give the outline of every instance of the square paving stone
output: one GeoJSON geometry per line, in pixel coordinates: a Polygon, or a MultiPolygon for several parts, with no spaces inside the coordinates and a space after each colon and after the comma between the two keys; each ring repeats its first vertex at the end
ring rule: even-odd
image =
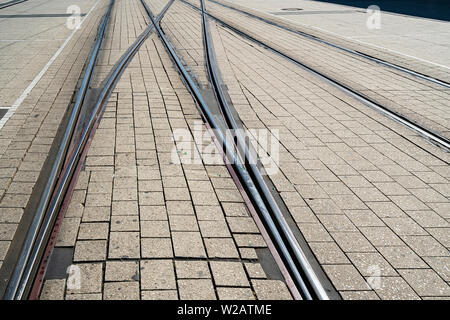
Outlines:
{"type": "Polygon", "coordinates": [[[206,253],[201,236],[199,232],[172,232],[172,239],[174,248],[175,256],[178,257],[195,257],[199,258],[202,257],[206,257],[206,253]]]}
{"type": "Polygon", "coordinates": [[[139,282],[134,281],[132,282],[113,282],[104,284],[104,297],[103,295],[104,300],[140,300],[139,282]]]}
{"type": "Polygon", "coordinates": [[[325,271],[329,277],[331,281],[337,290],[370,290],[369,286],[364,279],[353,265],[322,265],[325,271]]]}
{"type": "Polygon", "coordinates": [[[239,258],[239,254],[233,241],[231,238],[208,238],[204,240],[209,259],[210,258],[239,258]]]}
{"type": "Polygon", "coordinates": [[[90,241],[77,241],[75,247],[74,257],[74,261],[101,261],[106,259],[107,241],[103,240],[92,240],[90,241]]]}
{"type": "Polygon", "coordinates": [[[209,279],[188,279],[184,280],[182,279],[177,281],[178,283],[178,287],[181,300],[215,300],[216,298],[212,281],[209,279]]]}
{"type": "Polygon", "coordinates": [[[285,284],[281,281],[277,280],[255,280],[257,279],[251,281],[258,300],[292,300],[291,295],[285,284]]]}
{"type": "Polygon", "coordinates": [[[144,237],[154,237],[152,238],[161,237],[170,237],[170,231],[168,221],[141,221],[141,236],[144,237]]]}
{"type": "Polygon", "coordinates": [[[169,258],[173,257],[172,245],[171,238],[141,238],[142,256],[144,258],[169,258]]]}
{"type": "Polygon", "coordinates": [[[215,283],[218,286],[224,286],[243,287],[250,286],[245,272],[243,266],[241,262],[214,261],[211,261],[210,264],[215,283]]]}
{"type": "Polygon", "coordinates": [[[172,260],[141,260],[140,264],[141,278],[141,286],[142,290],[149,290],[172,289],[176,289],[175,277],[174,268],[172,260]]]}
{"type": "Polygon", "coordinates": [[[139,232],[110,232],[109,251],[108,258],[140,258],[140,245],[139,232]]]}
{"type": "Polygon", "coordinates": [[[219,297],[219,300],[255,300],[255,297],[252,290],[249,288],[237,288],[223,287],[219,287],[216,289],[219,297]]]}
{"type": "Polygon", "coordinates": [[[210,272],[208,267],[208,263],[205,261],[177,261],[175,262],[177,278],[180,279],[192,279],[211,278],[210,272]]]}
{"type": "Polygon", "coordinates": [[[138,267],[139,269],[139,263],[136,261],[106,261],[105,277],[105,281],[129,281],[138,280],[139,276],[138,267]]]}
{"type": "Polygon", "coordinates": [[[440,278],[436,272],[431,269],[405,269],[403,270],[397,270],[401,275],[416,292],[421,296],[450,296],[450,286],[444,281],[440,278]]]}

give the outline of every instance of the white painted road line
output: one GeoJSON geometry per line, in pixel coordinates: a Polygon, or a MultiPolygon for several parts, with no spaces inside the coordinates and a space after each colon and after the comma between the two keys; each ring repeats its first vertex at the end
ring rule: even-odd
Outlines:
{"type": "Polygon", "coordinates": [[[86,15],[81,22],[78,28],[75,28],[73,32],[69,36],[62,45],[55,53],[39,73],[22,93],[19,97],[8,110],[6,114],[0,121],[0,129],[2,129],[5,124],[9,119],[12,116],[28,95],[40,80],[60,54],[70,41],[78,30],[79,30],[86,19],[95,8],[98,4],[100,0],[97,0],[93,6],[86,15]]]}

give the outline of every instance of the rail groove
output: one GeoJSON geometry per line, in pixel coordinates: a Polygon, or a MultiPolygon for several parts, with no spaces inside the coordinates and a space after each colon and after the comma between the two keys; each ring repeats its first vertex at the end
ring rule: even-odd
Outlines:
{"type": "MultiPolygon", "coordinates": [[[[126,67],[153,30],[153,25],[149,25],[126,51],[115,65],[104,81],[100,92],[96,98],[96,102],[80,137],[75,143],[74,151],[68,156],[67,153],[80,111],[83,106],[84,100],[89,89],[89,85],[104,35],[107,23],[115,0],[111,0],[107,12],[102,20],[97,39],[91,54],[75,104],[70,116],[69,124],[66,128],[62,142],[59,147],[58,154],[52,167],[52,172],[47,181],[45,189],[40,199],[39,208],[33,216],[33,220],[21,249],[19,259],[10,278],[3,298],[7,300],[27,299],[34,282],[37,268],[41,266],[43,252],[47,249],[49,238],[51,234],[61,206],[74,173],[79,164],[79,160],[90,137],[94,126],[98,120],[111,93],[126,67]]],[[[163,9],[156,19],[159,21],[174,1],[170,0],[163,9]]]]}
{"type": "MultiPolygon", "coordinates": [[[[431,143],[441,148],[446,152],[450,152],[450,140],[443,136],[431,130],[420,125],[400,114],[374,101],[346,85],[343,84],[329,77],[321,72],[317,71],[294,58],[262,41],[255,38],[244,31],[240,30],[214,15],[206,12],[207,15],[217,21],[224,26],[239,35],[257,44],[282,57],[293,63],[304,70],[314,75],[320,79],[335,87],[369,107],[379,112],[414,131],[431,143]]],[[[201,9],[184,0],[179,0],[198,11],[201,11],[201,9]]]]}
{"type": "Polygon", "coordinates": [[[28,1],[29,0],[13,0],[11,1],[0,3],[0,9],[2,9],[12,6],[28,1]]]}
{"type": "Polygon", "coordinates": [[[382,65],[408,74],[418,78],[424,80],[443,86],[450,89],[450,83],[441,80],[407,68],[398,65],[372,56],[361,52],[356,50],[346,48],[342,46],[320,38],[316,36],[297,30],[291,28],[277,23],[251,13],[214,0],[207,0],[216,4],[235,11],[239,12],[248,16],[279,28],[326,45],[340,50],[351,54],[356,56],[364,58],[382,65]]]}
{"type": "MultiPolygon", "coordinates": [[[[150,11],[143,0],[142,1],[165,47],[200,109],[201,114],[213,130],[218,143],[223,149],[226,159],[233,167],[252,202],[270,231],[273,240],[285,264],[301,295],[298,299],[316,299],[329,300],[328,292],[322,286],[296,240],[269,191],[256,165],[255,159],[247,147],[242,136],[238,134],[236,147],[245,153],[243,160],[235,150],[234,145],[226,138],[213,114],[202,96],[200,91],[187,71],[150,11]]],[[[230,127],[238,132],[236,123],[224,98],[218,80],[214,65],[213,53],[209,44],[208,25],[206,21],[206,11],[202,15],[203,39],[205,45],[207,61],[207,67],[217,100],[230,127]]]]}

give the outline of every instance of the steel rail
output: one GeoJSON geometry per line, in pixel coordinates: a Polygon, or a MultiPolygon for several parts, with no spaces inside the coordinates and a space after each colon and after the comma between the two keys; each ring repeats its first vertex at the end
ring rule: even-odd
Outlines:
{"type": "Polygon", "coordinates": [[[26,284],[21,280],[29,276],[29,266],[28,262],[32,255],[33,249],[33,245],[38,237],[40,227],[44,219],[47,208],[50,202],[60,173],[62,168],[67,150],[76,125],[77,120],[87,91],[90,83],[94,68],[98,55],[112,8],[115,0],[111,0],[106,13],[103,17],[95,44],[90,56],[85,72],[82,83],[78,92],[74,106],[61,142],[45,187],[23,245],[21,251],[18,261],[11,277],[8,283],[4,298],[11,299],[21,298],[26,284]]]}
{"type": "MultiPolygon", "coordinates": [[[[236,170],[252,201],[257,208],[262,216],[265,223],[268,227],[274,240],[282,254],[285,261],[291,266],[295,266],[295,261],[291,254],[290,250],[286,245],[282,235],[279,231],[277,226],[272,218],[263,198],[245,166],[241,162],[240,158],[234,150],[234,146],[226,138],[214,116],[194,82],[192,78],[187,72],[172,46],[158,24],[154,19],[150,10],[143,0],[141,0],[155,27],[163,43],[171,58],[174,62],[188,89],[191,93],[200,109],[202,116],[209,124],[214,131],[215,137],[224,150],[224,153],[227,160],[236,170]]],[[[312,299],[312,296],[299,271],[296,267],[290,269],[298,284],[302,289],[303,297],[307,299],[312,299]]]]}
{"type": "MultiPolygon", "coordinates": [[[[208,12],[206,14],[226,27],[234,32],[247,39],[254,42],[280,56],[295,64],[304,70],[311,73],[322,80],[335,87],[369,107],[376,110],[392,119],[413,130],[425,138],[432,143],[442,148],[447,152],[450,152],[450,140],[445,137],[426,128],[410,120],[404,116],[374,101],[362,94],[345,85],[306,65],[287,54],[284,53],[261,41],[229,24],[221,19],[208,12]]],[[[199,11],[202,11],[197,7],[184,0],[179,0],[199,11]]]]}
{"type": "MultiPolygon", "coordinates": [[[[260,171],[257,166],[257,157],[254,152],[250,151],[238,125],[231,111],[231,109],[224,95],[217,71],[215,66],[217,65],[210,38],[209,24],[206,15],[206,10],[204,4],[204,0],[200,0],[201,3],[202,15],[203,39],[205,44],[207,69],[216,94],[216,98],[222,110],[230,128],[236,133],[238,147],[245,155],[245,164],[255,179],[263,194],[265,200],[269,206],[281,231],[288,243],[290,250],[294,255],[305,276],[307,277],[309,286],[313,289],[315,296],[321,300],[328,300],[329,298],[322,284],[313,269],[284,218],[281,211],[263,178],[260,171]]],[[[304,280],[296,279],[305,296],[312,298],[308,288],[303,288],[304,280]]],[[[289,265],[291,269],[296,268],[296,265],[289,265]]]]}
{"type": "MultiPolygon", "coordinates": [[[[58,183],[58,187],[52,194],[52,200],[45,211],[45,217],[37,217],[43,215],[42,210],[40,215],[35,216],[36,223],[34,223],[31,236],[26,246],[21,254],[20,264],[17,265],[13,276],[9,281],[5,299],[24,299],[25,288],[32,280],[32,272],[39,260],[39,252],[43,250],[58,214],[58,210],[62,201],[84,147],[89,139],[90,133],[108,98],[124,70],[136,53],[153,30],[153,26],[150,24],[128,49],[111,71],[98,97],[90,117],[74,152],[68,162],[65,166],[65,170],[59,178],[58,183]]],[[[170,0],[159,15],[157,19],[161,19],[174,0],[170,0]]],[[[65,139],[65,144],[61,144],[61,148],[67,148],[69,141],[65,139]]],[[[112,7],[111,3],[107,14],[109,14],[112,7]]],[[[60,170],[62,163],[57,166],[60,170]]],[[[74,128],[69,129],[69,126],[67,130],[73,131],[74,128]]],[[[104,22],[107,19],[105,14],[104,22]]]]}
{"type": "Polygon", "coordinates": [[[379,58],[374,57],[356,50],[346,48],[342,46],[320,38],[316,36],[297,30],[291,28],[277,23],[251,13],[231,6],[214,0],[207,0],[211,2],[229,9],[234,10],[241,13],[261,21],[279,28],[301,36],[321,43],[343,51],[369,60],[376,63],[408,74],[413,76],[445,87],[450,89],[450,83],[441,80],[407,68],[398,65],[379,58]]]}
{"type": "Polygon", "coordinates": [[[12,0],[13,1],[3,2],[5,3],[0,3],[0,9],[2,9],[18,4],[28,1],[29,0],[20,0],[16,1],[12,0]]]}

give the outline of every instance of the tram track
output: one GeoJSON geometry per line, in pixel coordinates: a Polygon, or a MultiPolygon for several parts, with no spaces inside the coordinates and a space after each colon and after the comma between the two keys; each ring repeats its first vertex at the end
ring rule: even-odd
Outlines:
{"type": "Polygon", "coordinates": [[[289,27],[256,15],[256,14],[251,13],[214,0],[207,0],[213,3],[232,10],[263,22],[289,32],[325,45],[337,49],[355,56],[363,58],[381,65],[407,74],[415,77],[444,87],[450,89],[450,83],[438,79],[399,65],[380,59],[359,51],[351,49],[345,47],[321,38],[289,27]]]}
{"type": "Polygon", "coordinates": [[[227,138],[222,125],[216,118],[195,82],[183,65],[174,48],[154,18],[145,1],[141,0],[169,54],[200,109],[201,114],[214,133],[216,139],[223,150],[224,156],[231,165],[234,172],[238,177],[253,205],[257,210],[276,248],[284,263],[283,267],[287,269],[300,295],[293,298],[311,300],[315,299],[326,300],[330,299],[330,289],[324,287],[319,278],[292,232],[261,174],[257,164],[258,160],[243,137],[224,95],[216,67],[216,63],[212,48],[206,12],[202,10],[202,17],[203,41],[205,48],[205,58],[210,82],[226,126],[225,130],[232,130],[236,135],[235,143],[231,143],[227,138]]]}
{"type": "MultiPolygon", "coordinates": [[[[116,63],[101,84],[100,88],[90,88],[90,85],[105,33],[115,0],[111,0],[106,13],[100,23],[98,34],[87,63],[80,87],[77,93],[75,104],[70,113],[69,120],[64,130],[64,134],[43,191],[39,198],[39,204],[28,229],[24,240],[20,247],[19,257],[16,263],[3,295],[3,299],[8,300],[37,299],[41,288],[46,269],[56,238],[57,227],[55,223],[61,219],[61,206],[70,198],[71,186],[75,174],[80,168],[82,156],[85,156],[86,147],[92,138],[108,99],[123,72],[142,45],[152,32],[154,27],[151,23],[136,39],[116,63]],[[82,110],[88,110],[89,116],[80,124],[79,117],[82,110]],[[82,128],[77,136],[73,133],[81,126],[82,128]]],[[[158,22],[174,1],[170,0],[156,18],[158,22]]]]}
{"type": "Polygon", "coordinates": [[[11,1],[0,3],[0,10],[5,8],[13,6],[27,1],[29,0],[13,0],[11,1]]]}
{"type": "MultiPolygon", "coordinates": [[[[361,93],[347,85],[307,65],[291,55],[276,48],[264,41],[260,40],[230,24],[217,16],[206,11],[205,14],[236,34],[258,45],[283,58],[327,83],[367,106],[377,111],[391,119],[414,131],[431,143],[439,147],[446,152],[450,152],[450,140],[442,135],[413,121],[396,111],[377,102],[366,95],[361,93]]],[[[184,0],[179,0],[188,6],[200,12],[202,9],[184,0]]]]}

